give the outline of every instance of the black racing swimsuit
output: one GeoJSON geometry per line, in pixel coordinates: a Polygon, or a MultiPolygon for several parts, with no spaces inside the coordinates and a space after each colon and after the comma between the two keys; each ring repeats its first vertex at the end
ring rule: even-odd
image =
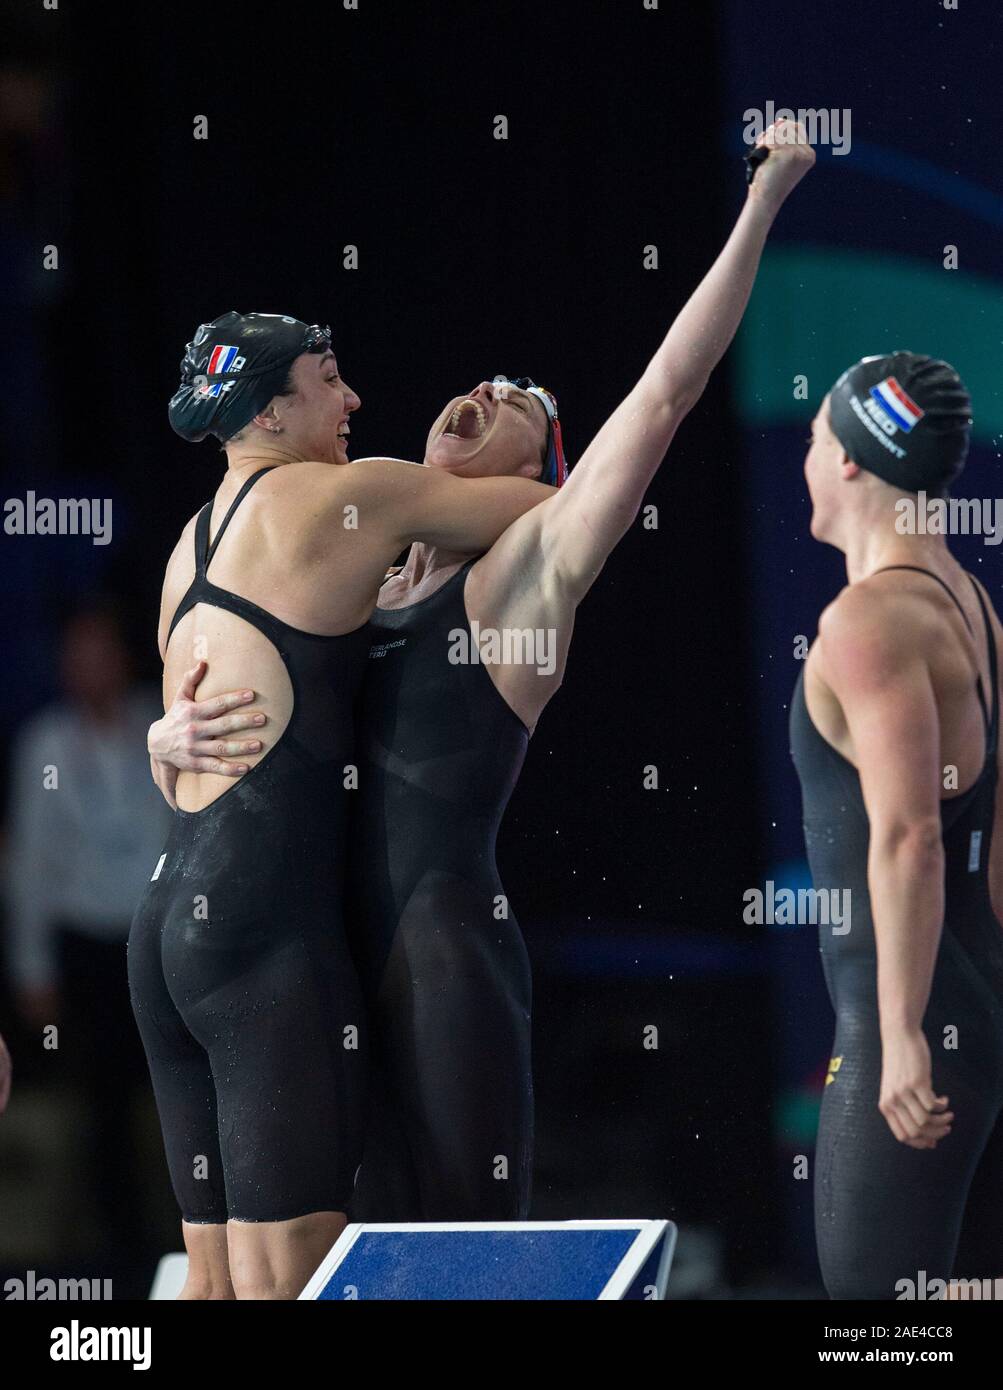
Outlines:
{"type": "Polygon", "coordinates": [[[213,585],[205,573],[235,509],[266,468],[246,481],[209,547],[210,502],[195,525],[196,577],[174,616],[171,628],[199,602],[233,613],[258,629],[280,653],[291,681],[295,706],[281,738],[250,771],[201,812],[178,811],[161,860],[136,912],[129,937],[128,966],[133,1006],[149,1062],[175,1194],[186,1222],[280,1221],[318,1211],[345,1211],[362,1150],[366,1065],[363,1008],[343,926],[342,899],[349,798],[344,769],[354,761],[352,710],[370,646],[366,629],[332,637],[297,631],[247,600],[213,585]]]}
{"type": "Polygon", "coordinates": [[[369,1220],[517,1219],[528,1209],[532,1139],[532,1091],[530,1065],[530,970],[522,935],[504,896],[495,861],[495,836],[524,761],[529,735],[480,664],[453,664],[448,658],[456,634],[469,634],[463,588],[473,560],[428,598],[397,610],[378,609],[370,625],[371,648],[358,719],[360,794],[350,861],[351,929],[366,994],[374,1013],[375,1101],[352,1213],[369,1220]]]}
{"type": "MultiPolygon", "coordinates": [[[[819,1257],[826,1288],[833,1298],[893,1299],[925,1280],[1003,1276],[1003,930],[991,906],[988,871],[996,798],[999,698],[995,639],[982,593],[972,581],[985,624],[991,684],[988,710],[980,677],[977,688],[986,728],[985,760],[979,778],[965,794],[940,801],[946,887],[943,929],[923,1028],[931,1050],[933,1092],[947,1096],[955,1117],[952,1131],[931,1150],[916,1150],[896,1140],[878,1109],[881,1063],[875,944],[867,877],[869,825],[857,770],[822,737],[809,718],[800,675],[791,709],[791,748],[802,787],[806,846],[815,889],[851,890],[850,932],[820,927],[821,959],[836,1018],[835,1041],[822,1103],[815,1163],[815,1219],[819,1257]],[[979,1249],[980,1268],[967,1268],[960,1263],[968,1246],[979,1249]]],[[[931,571],[919,570],[942,585],[969,623],[953,592],[931,571]]]]}

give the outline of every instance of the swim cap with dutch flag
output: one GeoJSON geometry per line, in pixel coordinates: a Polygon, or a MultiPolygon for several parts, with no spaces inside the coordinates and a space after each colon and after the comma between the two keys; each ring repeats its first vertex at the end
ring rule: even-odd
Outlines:
{"type": "Polygon", "coordinates": [[[961,472],[967,455],[971,424],[971,399],[957,372],[947,362],[900,350],[891,354],[863,358],[840,376],[829,394],[829,411],[832,430],[853,462],[903,491],[924,492],[932,496],[946,496],[953,481],[961,472]]]}

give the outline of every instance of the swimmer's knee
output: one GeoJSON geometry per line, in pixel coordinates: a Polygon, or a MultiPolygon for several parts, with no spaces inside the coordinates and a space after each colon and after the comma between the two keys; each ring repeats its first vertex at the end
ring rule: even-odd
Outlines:
{"type": "Polygon", "coordinates": [[[297,1218],[272,1222],[248,1222],[232,1217],[228,1225],[229,1266],[235,1297],[239,1300],[295,1300],[347,1224],[345,1213],[338,1211],[324,1211],[297,1218]]]}
{"type": "Polygon", "coordinates": [[[185,1282],[178,1298],[185,1301],[206,1301],[233,1300],[234,1294],[230,1274],[225,1222],[204,1223],[184,1221],[182,1231],[188,1256],[188,1267],[185,1282]]]}

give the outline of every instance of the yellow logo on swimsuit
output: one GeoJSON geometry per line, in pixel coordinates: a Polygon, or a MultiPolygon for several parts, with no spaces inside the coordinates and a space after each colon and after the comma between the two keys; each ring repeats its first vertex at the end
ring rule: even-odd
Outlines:
{"type": "Polygon", "coordinates": [[[826,1077],[825,1084],[827,1086],[835,1080],[835,1075],[839,1070],[843,1060],[842,1055],[831,1059],[828,1065],[828,1073],[826,1077]]]}

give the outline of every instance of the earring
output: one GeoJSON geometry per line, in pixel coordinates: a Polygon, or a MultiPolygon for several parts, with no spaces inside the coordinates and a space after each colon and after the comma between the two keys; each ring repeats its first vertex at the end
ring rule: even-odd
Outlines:
{"type": "Polygon", "coordinates": [[[282,427],[278,425],[273,426],[269,427],[270,432],[277,434],[282,432],[282,427]]]}

